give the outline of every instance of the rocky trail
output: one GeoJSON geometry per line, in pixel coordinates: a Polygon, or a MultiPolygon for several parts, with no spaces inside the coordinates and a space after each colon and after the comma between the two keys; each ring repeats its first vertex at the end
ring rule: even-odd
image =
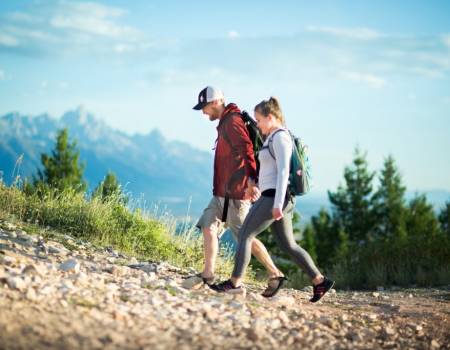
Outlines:
{"type": "Polygon", "coordinates": [[[310,288],[300,291],[285,288],[274,298],[266,299],[261,296],[262,287],[249,285],[246,297],[219,294],[200,284],[195,284],[185,277],[196,271],[176,268],[165,263],[141,262],[110,249],[99,249],[89,243],[76,241],[73,237],[63,235],[49,239],[30,234],[7,222],[0,222],[0,349],[262,349],[450,349],[450,289],[380,289],[376,291],[353,292],[334,290],[317,304],[309,304],[310,288]]]}

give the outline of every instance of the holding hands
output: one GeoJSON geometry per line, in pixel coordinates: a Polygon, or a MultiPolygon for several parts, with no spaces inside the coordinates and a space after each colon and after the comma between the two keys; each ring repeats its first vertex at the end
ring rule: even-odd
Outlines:
{"type": "Polygon", "coordinates": [[[254,201],[258,200],[261,195],[261,193],[257,185],[255,184],[253,180],[249,179],[248,182],[248,186],[246,190],[245,197],[245,199],[252,201],[250,202],[256,202],[254,201]]]}

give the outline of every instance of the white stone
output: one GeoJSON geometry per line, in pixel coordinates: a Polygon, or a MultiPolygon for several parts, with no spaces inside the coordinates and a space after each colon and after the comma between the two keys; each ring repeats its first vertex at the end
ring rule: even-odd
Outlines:
{"type": "Polygon", "coordinates": [[[73,259],[68,259],[70,260],[67,260],[59,266],[59,270],[66,272],[78,273],[80,270],[80,264],[77,260],[73,259]]]}
{"type": "Polygon", "coordinates": [[[6,279],[7,285],[8,283],[9,288],[18,290],[23,291],[27,286],[26,282],[20,277],[19,276],[15,276],[13,277],[9,277],[6,279]]]}

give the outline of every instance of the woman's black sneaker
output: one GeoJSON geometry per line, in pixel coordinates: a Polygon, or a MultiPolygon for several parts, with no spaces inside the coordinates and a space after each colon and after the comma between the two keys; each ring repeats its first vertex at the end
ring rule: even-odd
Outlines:
{"type": "Polygon", "coordinates": [[[324,276],[324,281],[321,283],[317,285],[313,286],[313,296],[310,300],[310,302],[314,303],[318,301],[334,286],[335,282],[325,277],[324,276]]]}
{"type": "Polygon", "coordinates": [[[232,282],[231,280],[226,280],[226,281],[216,284],[209,285],[211,289],[212,289],[217,292],[233,294],[245,294],[245,289],[241,286],[235,287],[232,282]]]}

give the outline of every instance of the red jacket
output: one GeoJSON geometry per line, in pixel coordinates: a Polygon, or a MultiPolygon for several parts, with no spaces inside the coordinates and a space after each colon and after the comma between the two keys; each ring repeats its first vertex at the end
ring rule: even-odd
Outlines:
{"type": "Polygon", "coordinates": [[[248,134],[248,132],[241,117],[239,108],[235,104],[231,103],[226,106],[219,123],[217,127],[218,135],[215,152],[214,165],[213,195],[217,196],[224,197],[228,189],[230,198],[235,199],[243,199],[249,177],[256,179],[256,164],[253,151],[253,146],[248,134]]]}

